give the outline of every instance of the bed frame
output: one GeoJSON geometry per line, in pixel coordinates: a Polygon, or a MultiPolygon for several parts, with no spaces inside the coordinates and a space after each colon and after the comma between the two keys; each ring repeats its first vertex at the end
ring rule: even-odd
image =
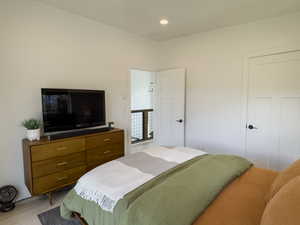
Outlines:
{"type": "Polygon", "coordinates": [[[75,212],[74,213],[73,211],[72,216],[78,220],[82,225],[88,225],[88,223],[83,219],[85,218],[82,218],[80,214],[75,212]]]}

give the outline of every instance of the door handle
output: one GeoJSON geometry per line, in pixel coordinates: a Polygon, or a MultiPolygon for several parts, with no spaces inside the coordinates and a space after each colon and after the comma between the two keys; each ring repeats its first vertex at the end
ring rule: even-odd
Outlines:
{"type": "Polygon", "coordinates": [[[249,124],[249,126],[248,124],[246,128],[250,129],[250,130],[254,129],[258,129],[258,128],[251,124],[249,124]]]}
{"type": "Polygon", "coordinates": [[[180,120],[176,120],[176,122],[181,123],[183,122],[183,119],[178,119],[180,120]]]}

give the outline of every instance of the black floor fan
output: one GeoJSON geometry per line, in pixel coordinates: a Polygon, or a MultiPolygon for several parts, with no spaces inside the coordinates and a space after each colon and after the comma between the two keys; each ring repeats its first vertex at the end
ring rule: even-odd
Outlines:
{"type": "Polygon", "coordinates": [[[15,208],[15,204],[14,201],[17,195],[17,189],[14,187],[10,185],[6,185],[8,186],[1,187],[0,190],[0,211],[5,212],[11,211],[11,210],[15,208]]]}

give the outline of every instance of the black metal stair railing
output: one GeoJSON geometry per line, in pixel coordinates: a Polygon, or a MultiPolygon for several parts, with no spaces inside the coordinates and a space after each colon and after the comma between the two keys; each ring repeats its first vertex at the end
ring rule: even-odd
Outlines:
{"type": "Polygon", "coordinates": [[[136,143],[145,141],[153,139],[153,127],[152,123],[153,119],[153,109],[143,109],[139,110],[132,110],[131,112],[132,126],[131,143],[136,143]]]}

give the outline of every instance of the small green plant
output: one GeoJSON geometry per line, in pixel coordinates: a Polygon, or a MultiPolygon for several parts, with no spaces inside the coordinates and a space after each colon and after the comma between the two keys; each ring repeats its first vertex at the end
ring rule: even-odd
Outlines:
{"type": "Polygon", "coordinates": [[[36,119],[27,119],[29,120],[24,120],[22,123],[22,127],[23,125],[26,129],[31,130],[39,129],[41,126],[41,121],[36,119]]]}

